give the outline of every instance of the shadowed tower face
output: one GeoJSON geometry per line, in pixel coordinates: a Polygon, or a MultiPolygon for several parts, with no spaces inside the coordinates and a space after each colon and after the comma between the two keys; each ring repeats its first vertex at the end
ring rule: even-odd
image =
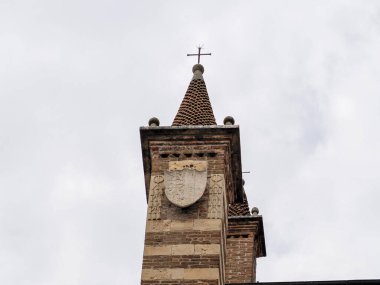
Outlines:
{"type": "Polygon", "coordinates": [[[141,284],[169,284],[206,285],[255,282],[256,257],[265,256],[265,246],[262,219],[257,213],[251,216],[242,184],[239,127],[230,120],[225,120],[226,126],[217,126],[203,77],[204,67],[197,63],[193,68],[193,77],[171,127],[160,127],[157,119],[150,120],[150,127],[140,127],[147,199],[148,205],[141,284]]]}

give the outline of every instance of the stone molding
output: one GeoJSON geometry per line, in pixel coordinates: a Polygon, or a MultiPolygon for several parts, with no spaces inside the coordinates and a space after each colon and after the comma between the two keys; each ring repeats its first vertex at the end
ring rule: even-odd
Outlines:
{"type": "Polygon", "coordinates": [[[162,281],[167,280],[219,280],[219,268],[193,268],[189,269],[179,268],[162,268],[160,269],[143,269],[142,271],[141,280],[145,281],[146,280],[158,280],[162,281]]]}
{"type": "Polygon", "coordinates": [[[175,245],[149,246],[146,245],[144,249],[144,256],[168,255],[220,255],[220,244],[177,244],[175,245]]]}
{"type": "Polygon", "coordinates": [[[188,169],[193,169],[197,171],[203,171],[207,170],[207,161],[186,160],[180,160],[182,161],[169,161],[169,171],[181,170],[188,169]]]}
{"type": "Polygon", "coordinates": [[[224,203],[225,185],[224,175],[222,174],[214,174],[210,176],[209,185],[209,195],[208,214],[208,218],[213,219],[221,219],[223,218],[224,206],[223,208],[224,203]]]}
{"type": "Polygon", "coordinates": [[[193,219],[189,220],[148,220],[146,226],[146,232],[159,232],[180,231],[213,231],[222,229],[222,221],[219,219],[193,219]]]}
{"type": "Polygon", "coordinates": [[[155,176],[151,176],[150,191],[149,190],[148,208],[147,219],[150,220],[156,220],[160,219],[161,209],[162,198],[164,189],[164,177],[161,175],[153,175],[155,176]]]}

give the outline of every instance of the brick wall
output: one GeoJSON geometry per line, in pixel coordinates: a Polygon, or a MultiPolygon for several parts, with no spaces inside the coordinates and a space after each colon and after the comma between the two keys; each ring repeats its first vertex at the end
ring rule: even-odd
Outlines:
{"type": "Polygon", "coordinates": [[[185,145],[180,141],[157,141],[151,142],[150,153],[152,160],[152,175],[163,174],[164,171],[168,169],[169,161],[190,160],[200,160],[208,162],[208,173],[213,174],[217,174],[224,173],[226,163],[229,163],[228,153],[229,147],[229,141],[219,141],[217,144],[210,141],[206,141],[188,140],[185,145]]]}
{"type": "Polygon", "coordinates": [[[257,246],[258,242],[256,238],[259,226],[258,222],[250,219],[252,217],[246,217],[243,219],[233,218],[229,218],[226,244],[227,248],[226,273],[225,279],[226,284],[235,283],[247,283],[256,282],[256,268],[257,246]]]}
{"type": "Polygon", "coordinates": [[[157,281],[152,280],[154,281],[145,281],[141,283],[144,285],[217,285],[219,284],[217,280],[212,281],[208,280],[175,280],[165,281],[161,281],[155,280],[157,281]]]}
{"type": "Polygon", "coordinates": [[[207,129],[207,134],[202,133],[202,128],[176,129],[146,129],[142,130],[144,167],[148,197],[148,210],[141,284],[146,285],[156,284],[219,285],[234,283],[248,283],[255,282],[256,276],[256,257],[265,256],[265,244],[261,220],[251,217],[228,217],[227,210],[227,205],[243,198],[243,190],[241,183],[240,140],[237,127],[232,128],[207,129]],[[174,162],[183,160],[198,161],[207,161],[207,190],[197,202],[186,208],[177,207],[169,201],[164,193],[165,183],[164,184],[165,173],[174,162]]]}
{"type": "Polygon", "coordinates": [[[151,220],[147,221],[143,262],[142,278],[141,285],[155,284],[224,285],[224,279],[226,215],[227,203],[224,192],[222,195],[221,215],[217,218],[210,218],[210,178],[216,174],[224,176],[225,172],[226,154],[229,150],[228,142],[224,141],[217,142],[192,140],[182,141],[175,140],[171,141],[164,141],[150,141],[150,154],[152,161],[151,173],[152,177],[163,177],[169,166],[169,162],[185,160],[207,161],[207,168],[208,180],[205,192],[197,202],[186,208],[180,208],[171,203],[163,192],[164,187],[151,182],[151,191],[156,191],[153,198],[150,193],[149,199],[156,199],[154,203],[150,202],[150,206],[155,206],[156,214],[150,216],[151,220]]]}
{"type": "Polygon", "coordinates": [[[142,280],[141,284],[199,284],[198,281],[203,280],[208,280],[202,284],[219,284],[214,281],[223,280],[220,269],[223,262],[221,251],[222,231],[223,225],[220,219],[191,219],[187,220],[161,220],[147,221],[143,263],[142,280]],[[179,280],[188,282],[186,283],[175,283],[180,281],[179,280]],[[162,281],[155,283],[151,283],[154,281],[162,281]]]}
{"type": "Polygon", "coordinates": [[[188,230],[190,231],[179,231],[171,232],[173,231],[161,232],[146,232],[145,239],[145,245],[152,245],[156,246],[160,245],[177,244],[220,244],[222,239],[220,230],[212,231],[194,231],[188,230]]]}
{"type": "Polygon", "coordinates": [[[174,255],[164,255],[148,256],[144,256],[143,263],[143,268],[148,268],[152,269],[161,267],[164,263],[165,268],[176,268],[180,266],[182,268],[219,268],[220,264],[220,258],[219,254],[208,254],[206,255],[202,254],[174,255]]]}

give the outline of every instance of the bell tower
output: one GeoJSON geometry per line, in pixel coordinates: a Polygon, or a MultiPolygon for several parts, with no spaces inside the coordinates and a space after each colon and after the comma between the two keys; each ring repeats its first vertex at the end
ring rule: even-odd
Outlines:
{"type": "Polygon", "coordinates": [[[217,125],[203,77],[204,69],[200,63],[193,66],[193,76],[183,100],[171,126],[160,126],[158,119],[152,118],[149,122],[149,126],[140,128],[147,201],[148,205],[141,281],[143,285],[157,284],[218,285],[255,282],[256,270],[256,257],[265,256],[265,243],[262,218],[256,209],[250,214],[242,180],[239,126],[235,125],[232,117],[226,117],[223,125],[217,125]]]}

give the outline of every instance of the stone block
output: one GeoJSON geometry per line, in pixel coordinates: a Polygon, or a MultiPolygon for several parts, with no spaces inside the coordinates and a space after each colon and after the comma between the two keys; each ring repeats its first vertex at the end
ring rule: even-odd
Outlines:
{"type": "Polygon", "coordinates": [[[181,231],[192,230],[193,228],[194,220],[172,220],[170,227],[170,230],[173,231],[181,231]]]}
{"type": "Polygon", "coordinates": [[[196,254],[203,255],[207,255],[220,254],[220,245],[218,244],[196,244],[194,248],[194,253],[196,254]]]}
{"type": "Polygon", "coordinates": [[[174,255],[193,255],[194,253],[194,245],[192,244],[179,244],[177,245],[172,245],[171,248],[171,254],[174,255]]]}
{"type": "Polygon", "coordinates": [[[159,246],[145,246],[144,251],[144,256],[161,255],[171,255],[172,251],[172,247],[169,245],[161,245],[159,246]]]}
{"type": "Polygon", "coordinates": [[[172,220],[153,220],[149,221],[149,219],[146,224],[146,232],[161,232],[170,231],[171,221],[172,220]]]}
{"type": "Polygon", "coordinates": [[[196,219],[198,220],[194,220],[194,225],[193,229],[196,230],[204,231],[221,230],[221,226],[222,224],[220,219],[196,219]]]}
{"type": "Polygon", "coordinates": [[[219,269],[217,268],[195,268],[193,269],[185,269],[184,272],[183,279],[186,280],[218,280],[219,278],[219,269]]]}
{"type": "Polygon", "coordinates": [[[171,269],[143,269],[142,271],[141,280],[170,280],[171,278],[171,269]]]}

